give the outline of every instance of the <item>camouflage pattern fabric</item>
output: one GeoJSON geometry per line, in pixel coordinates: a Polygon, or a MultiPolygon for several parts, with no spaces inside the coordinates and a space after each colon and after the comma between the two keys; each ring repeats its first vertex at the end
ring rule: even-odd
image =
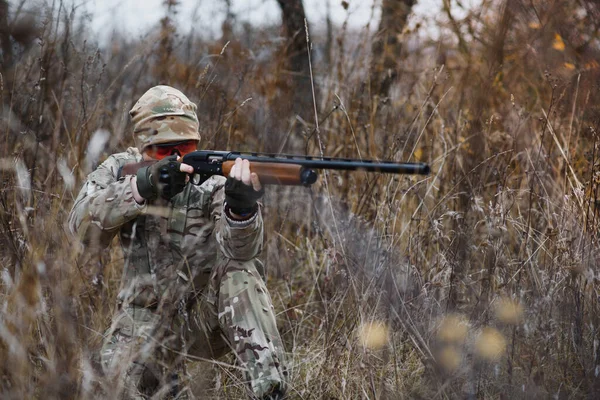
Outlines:
{"type": "Polygon", "coordinates": [[[136,147],[142,152],[146,146],[189,140],[200,141],[199,128],[199,123],[196,112],[197,106],[186,97],[182,92],[169,86],[159,85],[148,90],[138,101],[131,110],[130,114],[134,127],[134,138],[136,142],[136,147]]]}
{"type": "Polygon", "coordinates": [[[114,389],[123,398],[142,398],[151,394],[170,395],[183,389],[173,377],[185,369],[185,360],[188,355],[211,359],[233,350],[253,394],[259,398],[275,387],[285,388],[284,350],[277,329],[271,301],[264,283],[264,269],[257,257],[262,248],[263,222],[260,210],[248,221],[233,221],[223,211],[225,177],[215,176],[198,186],[188,184],[184,190],[169,201],[161,199],[142,205],[136,204],[131,191],[130,176],[119,177],[120,167],[131,162],[138,162],[143,158],[137,149],[129,148],[126,152],[112,155],[97,169],[89,175],[74,204],[69,217],[69,226],[91,249],[108,247],[115,235],[119,235],[125,260],[121,288],[118,295],[119,311],[106,335],[101,355],[105,371],[120,383],[114,389]]]}

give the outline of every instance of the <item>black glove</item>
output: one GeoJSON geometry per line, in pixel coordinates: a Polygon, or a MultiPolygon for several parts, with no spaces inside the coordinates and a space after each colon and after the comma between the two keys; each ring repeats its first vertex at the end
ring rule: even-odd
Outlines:
{"type": "Polygon", "coordinates": [[[152,200],[160,196],[165,199],[169,200],[184,189],[186,182],[186,173],[180,170],[181,163],[177,161],[177,156],[173,155],[163,159],[150,166],[140,168],[137,172],[137,185],[139,193],[142,197],[148,200],[152,200]]]}
{"type": "Polygon", "coordinates": [[[264,187],[259,191],[254,190],[251,185],[246,185],[241,181],[229,176],[225,184],[225,201],[231,212],[241,216],[255,212],[257,208],[257,200],[263,196],[264,192],[264,187]]]}

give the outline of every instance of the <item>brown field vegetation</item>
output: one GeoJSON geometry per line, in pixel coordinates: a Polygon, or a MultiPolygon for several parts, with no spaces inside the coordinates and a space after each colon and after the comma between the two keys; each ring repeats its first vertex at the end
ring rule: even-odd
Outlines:
{"type": "MultiPolygon", "coordinates": [[[[133,144],[127,111],[148,88],[162,82],[179,88],[198,104],[203,148],[279,152],[429,162],[433,172],[427,177],[328,172],[311,188],[270,188],[264,200],[267,226],[265,251],[269,287],[289,356],[292,399],[514,398],[600,398],[600,309],[598,221],[600,98],[600,6],[591,0],[486,0],[459,19],[447,0],[442,14],[435,21],[440,39],[426,39],[418,25],[394,35],[401,48],[367,29],[310,26],[312,72],[305,52],[301,73],[292,64],[299,59],[280,27],[257,28],[228,19],[220,39],[178,33],[172,18],[177,2],[172,3],[159,27],[143,39],[115,36],[107,47],[98,47],[77,10],[58,1],[34,14],[19,13],[18,4],[9,3],[10,13],[0,11],[2,62],[0,78],[0,398],[106,398],[113,387],[100,375],[95,354],[114,309],[123,259],[117,244],[100,256],[84,253],[64,223],[84,177],[104,158],[133,144]],[[395,62],[379,64],[375,53],[395,62]]],[[[246,398],[239,374],[225,363],[189,363],[189,379],[198,398],[246,398]]]]}

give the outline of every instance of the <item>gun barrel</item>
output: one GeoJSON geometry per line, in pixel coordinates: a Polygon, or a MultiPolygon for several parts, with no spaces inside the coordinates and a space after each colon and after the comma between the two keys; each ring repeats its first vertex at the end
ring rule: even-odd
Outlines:
{"type": "Polygon", "coordinates": [[[412,174],[427,175],[431,172],[427,163],[400,163],[389,161],[364,160],[328,157],[304,156],[285,154],[250,153],[236,152],[229,152],[224,155],[223,160],[233,161],[237,158],[247,159],[251,162],[264,162],[300,165],[305,168],[314,169],[357,170],[362,170],[370,172],[378,172],[398,174],[412,174]]]}

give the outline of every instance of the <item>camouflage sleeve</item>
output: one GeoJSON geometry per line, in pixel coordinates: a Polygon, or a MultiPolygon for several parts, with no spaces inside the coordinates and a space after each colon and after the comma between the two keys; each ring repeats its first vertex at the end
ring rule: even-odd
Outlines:
{"type": "Polygon", "coordinates": [[[103,248],[108,246],[114,236],[122,225],[144,212],[147,205],[140,205],[134,200],[131,188],[132,175],[117,180],[118,171],[120,166],[117,157],[113,155],[89,175],[78,196],[69,215],[68,223],[71,231],[76,234],[85,244],[99,246],[103,248]]]}
{"type": "Polygon", "coordinates": [[[232,219],[227,216],[224,210],[224,202],[225,196],[223,183],[221,183],[213,188],[210,204],[210,213],[215,225],[216,239],[222,252],[227,258],[244,261],[250,260],[255,257],[262,251],[263,241],[263,222],[261,208],[249,219],[244,221],[237,221],[232,219]]]}

